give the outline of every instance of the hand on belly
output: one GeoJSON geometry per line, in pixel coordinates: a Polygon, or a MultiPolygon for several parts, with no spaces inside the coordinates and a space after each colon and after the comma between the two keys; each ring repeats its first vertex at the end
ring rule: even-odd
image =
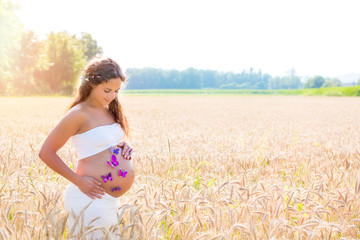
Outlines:
{"type": "Polygon", "coordinates": [[[95,178],[102,183],[101,185],[108,194],[115,197],[119,197],[129,190],[134,182],[135,176],[134,166],[133,165],[132,160],[126,160],[123,156],[113,149],[109,148],[104,151],[84,159],[80,160],[76,171],[79,175],[86,176],[91,176],[95,178]]]}

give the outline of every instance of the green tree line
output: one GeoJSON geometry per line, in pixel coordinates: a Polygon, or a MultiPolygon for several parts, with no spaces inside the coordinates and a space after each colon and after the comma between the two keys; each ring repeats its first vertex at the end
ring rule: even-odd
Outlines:
{"type": "Polygon", "coordinates": [[[317,76],[310,78],[304,83],[301,82],[300,77],[296,75],[295,69],[292,69],[287,72],[285,76],[279,77],[280,76],[273,77],[268,74],[264,74],[260,71],[255,71],[251,68],[248,70],[244,70],[240,73],[226,72],[220,72],[212,70],[200,70],[192,68],[189,68],[183,71],[158,69],[152,68],[144,68],[140,69],[136,68],[129,68],[126,72],[128,77],[130,80],[127,86],[128,89],[201,89],[205,88],[226,89],[293,89],[310,88],[333,87],[341,86],[341,81],[334,78],[325,78],[321,76],[317,76]]]}
{"type": "MultiPolygon", "coordinates": [[[[82,33],[78,35],[70,34],[65,31],[48,33],[45,39],[40,40],[33,31],[26,30],[16,14],[17,7],[9,1],[0,0],[0,95],[10,95],[71,94],[80,77],[81,71],[89,59],[95,56],[101,56],[103,51],[89,33],[82,33]]],[[[201,70],[190,68],[181,71],[150,68],[127,68],[126,73],[129,80],[127,89],[201,89],[205,88],[224,89],[290,89],[311,88],[332,87],[341,86],[341,82],[337,79],[325,78],[321,76],[315,76],[302,83],[300,79],[296,74],[295,69],[291,69],[283,76],[272,76],[259,70],[255,71],[251,68],[240,73],[226,72],[221,72],[213,70],[201,70]]]]}

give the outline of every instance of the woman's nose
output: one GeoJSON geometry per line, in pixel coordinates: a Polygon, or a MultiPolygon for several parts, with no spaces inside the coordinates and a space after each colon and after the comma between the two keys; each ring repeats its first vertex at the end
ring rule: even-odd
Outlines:
{"type": "Polygon", "coordinates": [[[112,92],[111,94],[111,98],[114,99],[116,98],[117,94],[116,92],[112,92]]]}

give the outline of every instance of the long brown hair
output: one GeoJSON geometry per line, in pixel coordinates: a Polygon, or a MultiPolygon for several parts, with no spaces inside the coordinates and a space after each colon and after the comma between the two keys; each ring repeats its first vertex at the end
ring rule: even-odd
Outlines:
{"type": "MultiPolygon", "coordinates": [[[[94,58],[88,62],[83,71],[79,86],[75,90],[75,100],[69,106],[68,110],[80,103],[85,101],[91,93],[92,89],[92,85],[97,85],[115,78],[120,78],[122,82],[122,86],[126,85],[128,80],[122,71],[118,63],[113,60],[109,58],[94,58]]],[[[126,137],[129,137],[129,125],[126,117],[123,112],[123,109],[117,97],[109,103],[109,110],[113,116],[114,120],[119,123],[123,130],[126,137]]]]}

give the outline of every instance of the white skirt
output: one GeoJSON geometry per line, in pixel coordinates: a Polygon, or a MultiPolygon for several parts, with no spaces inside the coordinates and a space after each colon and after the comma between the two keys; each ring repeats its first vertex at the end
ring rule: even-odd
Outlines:
{"type": "Polygon", "coordinates": [[[64,207],[69,216],[67,222],[69,230],[69,239],[80,239],[82,236],[86,236],[86,239],[95,239],[99,240],[104,239],[107,235],[109,239],[117,239],[115,234],[119,233],[119,226],[118,213],[120,205],[119,198],[114,197],[106,193],[102,197],[101,199],[97,198],[94,200],[89,197],[81,191],[77,186],[70,182],[66,189],[64,199],[64,207]]]}

